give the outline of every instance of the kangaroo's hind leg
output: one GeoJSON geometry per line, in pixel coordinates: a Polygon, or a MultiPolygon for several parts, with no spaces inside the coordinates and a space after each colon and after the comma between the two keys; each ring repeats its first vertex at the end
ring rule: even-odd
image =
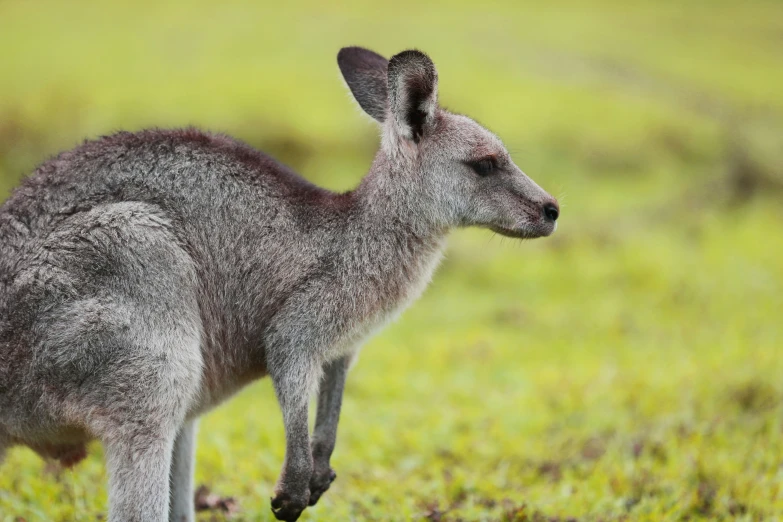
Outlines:
{"type": "Polygon", "coordinates": [[[109,522],[162,522],[168,519],[169,503],[169,471],[174,440],[174,433],[162,431],[135,434],[129,437],[118,438],[104,442],[109,480],[109,522]]]}
{"type": "Polygon", "coordinates": [[[104,444],[109,481],[109,522],[164,522],[169,520],[170,480],[175,440],[185,421],[188,410],[192,404],[200,379],[198,368],[199,345],[198,338],[189,336],[172,321],[167,332],[152,329],[140,314],[131,314],[133,326],[119,332],[101,350],[107,358],[102,373],[83,380],[82,392],[78,397],[78,412],[84,423],[104,444]]]}
{"type": "Polygon", "coordinates": [[[169,522],[194,522],[195,518],[193,482],[196,425],[196,421],[192,420],[184,424],[177,435],[174,445],[170,476],[171,489],[170,494],[171,500],[169,522]]]}
{"type": "MultiPolygon", "coordinates": [[[[74,349],[86,359],[90,356],[101,363],[84,364],[82,371],[60,372],[59,389],[69,389],[68,414],[74,422],[83,425],[104,444],[109,481],[109,522],[164,522],[169,520],[169,497],[172,456],[176,436],[183,425],[197,392],[200,380],[199,338],[159,311],[153,320],[146,307],[120,302],[87,300],[70,306],[81,310],[80,316],[89,319],[90,331],[78,324],[70,333],[85,343],[74,349]]],[[[64,313],[63,320],[70,320],[70,314],[64,313]]]]}
{"type": "MultiPolygon", "coordinates": [[[[127,330],[116,335],[122,342],[112,343],[107,351],[125,354],[111,361],[100,378],[101,384],[88,386],[90,391],[81,396],[82,411],[87,424],[104,444],[109,481],[109,522],[164,522],[169,520],[171,461],[180,466],[179,458],[183,452],[173,455],[178,432],[190,429],[186,417],[199,385],[199,341],[171,321],[168,331],[152,329],[138,314],[139,319],[127,330]]],[[[174,490],[180,492],[181,484],[177,483],[174,490]]]]}
{"type": "Polygon", "coordinates": [[[50,401],[62,424],[82,426],[104,444],[109,475],[110,522],[166,522],[169,518],[169,483],[175,439],[197,399],[202,380],[201,322],[196,293],[196,276],[193,261],[169,230],[169,222],[152,206],[134,203],[119,203],[95,208],[74,217],[53,236],[44,263],[61,268],[57,279],[68,292],[43,294],[38,321],[31,329],[41,333],[35,347],[34,378],[40,390],[52,390],[50,401]]]}

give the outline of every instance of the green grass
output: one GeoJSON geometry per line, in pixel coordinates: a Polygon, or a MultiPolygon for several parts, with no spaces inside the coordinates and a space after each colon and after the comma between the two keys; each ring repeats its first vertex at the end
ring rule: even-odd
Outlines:
{"type": "MultiPolygon", "coordinates": [[[[349,378],[334,465],[340,478],[304,520],[614,520],[780,520],[783,516],[783,111],[783,5],[774,1],[545,3],[457,2],[434,5],[402,0],[389,6],[306,3],[269,6],[261,2],[102,3],[4,0],[0,6],[0,188],[6,192],[42,159],[87,138],[120,129],[193,124],[230,133],[272,153],[318,183],[340,190],[354,186],[372,158],[378,131],[355,109],[339,79],[334,56],[342,45],[361,44],[388,54],[414,45],[430,53],[439,67],[442,103],[481,120],[505,140],[519,165],[563,202],[559,231],[551,239],[519,243],[479,231],[455,232],[445,261],[428,292],[401,319],[369,343],[349,378]]],[[[242,509],[235,520],[271,520],[269,497],[284,456],[282,423],[269,382],[263,380],[202,419],[196,479],[220,495],[237,497],[242,509]]],[[[95,520],[107,507],[101,448],[93,444],[89,459],[73,470],[56,470],[25,449],[13,449],[0,472],[0,521],[95,520]]],[[[201,520],[223,519],[209,512],[201,520]]]]}

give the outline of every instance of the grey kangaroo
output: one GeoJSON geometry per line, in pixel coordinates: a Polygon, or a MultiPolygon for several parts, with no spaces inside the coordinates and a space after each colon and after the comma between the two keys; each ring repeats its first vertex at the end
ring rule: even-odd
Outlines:
{"type": "Polygon", "coordinates": [[[8,447],[21,444],[70,466],[85,456],[85,443],[96,438],[104,445],[109,481],[109,521],[194,521],[193,478],[196,418],[256,379],[270,375],[285,423],[286,455],[271,505],[276,518],[294,522],[308,505],[314,505],[336,477],[330,466],[346,374],[361,343],[421,294],[437,265],[450,229],[477,225],[514,238],[545,237],[555,231],[559,204],[516,166],[498,138],[471,119],[438,107],[438,74],[429,56],[411,49],[386,59],[368,50],[349,46],[338,53],[338,65],[359,106],[380,124],[381,147],[357,189],[339,195],[313,185],[269,157],[229,137],[192,130],[124,132],[85,143],[42,164],[0,208],[0,455],[8,447]],[[311,438],[308,427],[308,400],[317,393],[317,417],[311,438]]]}

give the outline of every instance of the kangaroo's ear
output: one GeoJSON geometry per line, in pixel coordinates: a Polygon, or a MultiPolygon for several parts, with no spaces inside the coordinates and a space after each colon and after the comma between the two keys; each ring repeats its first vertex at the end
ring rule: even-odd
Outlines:
{"type": "Polygon", "coordinates": [[[338,65],[345,80],[353,95],[364,111],[379,122],[384,122],[388,102],[387,85],[387,73],[388,61],[383,57],[369,50],[359,47],[345,47],[340,50],[337,57],[338,65]]]}
{"type": "Polygon", "coordinates": [[[434,119],[437,103],[438,78],[436,69],[430,58],[424,53],[414,50],[407,50],[394,56],[389,60],[388,69],[389,101],[392,115],[396,121],[400,134],[405,138],[418,142],[427,127],[434,119]]]}

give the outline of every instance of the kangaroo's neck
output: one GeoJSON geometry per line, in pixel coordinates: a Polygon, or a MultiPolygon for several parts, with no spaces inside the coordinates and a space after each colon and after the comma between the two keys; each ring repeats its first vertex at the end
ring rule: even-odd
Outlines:
{"type": "Polygon", "coordinates": [[[408,238],[429,241],[441,242],[449,232],[449,227],[435,219],[431,208],[432,202],[416,190],[416,182],[411,179],[410,165],[392,160],[382,151],[375,158],[369,172],[363,179],[359,186],[351,193],[359,223],[378,230],[408,238]]]}
{"type": "Polygon", "coordinates": [[[442,255],[449,228],[432,220],[432,213],[427,211],[426,201],[421,201],[410,188],[410,181],[404,172],[395,171],[387,158],[379,154],[368,174],[351,194],[352,210],[340,247],[340,257],[344,263],[342,266],[367,293],[367,302],[377,301],[376,306],[381,309],[398,309],[419,296],[429,281],[442,255]]]}

